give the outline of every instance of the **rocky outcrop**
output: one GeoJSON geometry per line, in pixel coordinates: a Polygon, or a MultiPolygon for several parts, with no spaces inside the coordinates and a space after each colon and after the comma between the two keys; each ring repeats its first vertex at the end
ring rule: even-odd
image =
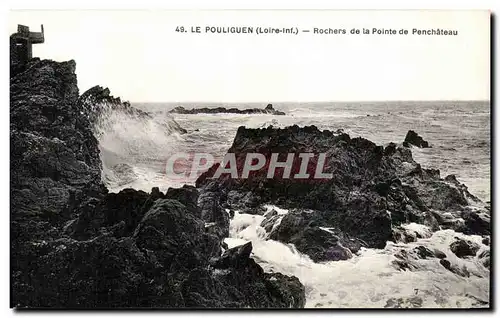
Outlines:
{"type": "Polygon", "coordinates": [[[410,147],[410,145],[413,145],[420,148],[428,148],[430,147],[428,142],[426,141],[414,131],[410,129],[407,133],[407,134],[403,143],[403,146],[408,147],[410,147]]]}
{"type": "Polygon", "coordinates": [[[478,250],[479,250],[479,246],[476,244],[472,242],[466,240],[460,239],[455,240],[450,246],[450,250],[456,255],[461,258],[463,258],[467,256],[475,256],[478,250]]]}
{"type": "MultiPolygon", "coordinates": [[[[416,261],[419,259],[430,259],[435,258],[440,260],[440,261],[446,258],[446,254],[438,250],[431,250],[421,245],[420,245],[408,250],[402,249],[398,251],[394,254],[395,259],[392,262],[392,264],[396,269],[405,271],[406,270],[416,270],[418,265],[416,261]]],[[[450,262],[446,260],[445,262],[450,262]]]]}
{"type": "Polygon", "coordinates": [[[291,209],[285,217],[267,214],[263,224],[269,232],[269,238],[292,244],[316,261],[349,258],[349,253],[341,252],[345,247],[355,254],[361,246],[383,248],[388,240],[400,240],[398,225],[411,222],[428,225],[434,232],[440,228],[449,228],[469,234],[490,235],[489,210],[469,208],[469,201],[481,206],[480,200],[468,192],[467,187],[457,181],[454,176],[441,177],[439,170],[423,168],[414,161],[410,149],[391,143],[384,147],[362,138],[352,138],[344,133],[334,133],[328,130],[320,131],[314,126],[304,127],[293,126],[282,129],[269,127],[264,129],[250,129],[240,127],[228,153],[234,154],[239,178],[233,178],[227,172],[214,179],[219,164],[214,165],[195,182],[200,189],[216,189],[221,193],[222,203],[226,208],[262,214],[263,209],[257,206],[268,203],[291,209]],[[247,153],[259,153],[264,155],[266,162],[260,169],[250,172],[247,179],[241,177],[247,153]],[[290,165],[290,177],[285,176],[281,167],[272,177],[268,178],[269,167],[272,153],[277,153],[279,162],[287,161],[287,154],[294,154],[294,159],[290,165]],[[308,178],[293,178],[301,169],[300,153],[314,153],[307,166],[308,178]],[[331,173],[331,177],[314,178],[318,169],[326,173],[331,173]],[[325,154],[324,164],[320,165],[319,154],[325,154]],[[253,198],[259,198],[257,205],[253,198]]]}
{"type": "Polygon", "coordinates": [[[11,77],[10,93],[11,181],[11,306],[21,308],[30,307],[59,308],[188,307],[304,307],[305,290],[298,278],[266,273],[250,256],[251,247],[244,247],[245,253],[223,252],[223,238],[228,234],[229,216],[221,207],[218,193],[202,192],[188,186],[163,193],[154,187],[150,193],[129,189],[110,194],[101,182],[101,164],[98,145],[93,129],[102,112],[114,107],[137,116],[149,116],[111,96],[108,90],[97,86],[79,97],[74,61],[60,63],[46,60],[32,59],[24,69],[11,77]],[[227,260],[227,255],[236,255],[237,262],[227,260]]]}
{"type": "Polygon", "coordinates": [[[24,261],[14,273],[14,298],[18,307],[78,307],[93,308],[126,307],[303,307],[305,295],[302,285],[297,278],[264,273],[261,267],[250,257],[251,247],[237,247],[232,250],[246,250],[245,253],[235,253],[228,249],[221,257],[222,248],[220,238],[206,230],[205,223],[199,216],[199,210],[196,206],[196,196],[190,196],[194,189],[187,187],[176,193],[180,200],[172,199],[155,189],[150,193],[128,189],[116,194],[109,194],[101,201],[82,205],[82,210],[76,219],[68,221],[64,228],[65,232],[59,238],[29,241],[25,243],[18,259],[24,261]],[[234,256],[229,262],[228,255],[234,256]],[[290,292],[293,287],[296,293],[290,292]]]}
{"type": "Polygon", "coordinates": [[[32,235],[30,224],[34,226],[36,222],[48,221],[57,222],[69,219],[73,211],[84,199],[91,197],[100,197],[107,192],[101,182],[101,163],[96,139],[93,135],[91,125],[85,113],[75,105],[78,95],[74,61],[59,63],[51,61],[34,59],[30,61],[26,70],[11,78],[10,89],[10,115],[11,181],[10,185],[12,230],[19,236],[32,235]]]}
{"type": "MultiPolygon", "coordinates": [[[[304,287],[296,277],[288,277],[279,273],[264,273],[262,269],[250,256],[252,251],[252,243],[249,242],[241,246],[235,247],[226,251],[220,258],[214,259],[211,263],[213,267],[219,270],[222,277],[229,278],[229,273],[228,269],[238,269],[230,275],[237,275],[239,283],[244,287],[246,284],[255,285],[253,277],[257,274],[265,282],[264,286],[257,286],[251,289],[244,288],[243,293],[249,299],[256,298],[254,303],[264,302],[268,302],[269,305],[264,307],[272,307],[272,301],[266,300],[262,296],[262,294],[271,294],[271,300],[280,301],[283,306],[289,305],[295,308],[300,308],[305,306],[305,291],[304,287]]],[[[227,284],[232,284],[230,279],[227,284]]]]}
{"type": "Polygon", "coordinates": [[[181,106],[179,106],[171,110],[170,113],[185,114],[214,114],[219,113],[242,114],[262,114],[281,115],[285,115],[285,113],[281,111],[275,110],[272,105],[273,104],[269,104],[263,109],[256,108],[250,109],[245,109],[241,110],[236,108],[228,108],[230,109],[224,107],[208,108],[207,107],[201,108],[186,109],[181,106]]]}

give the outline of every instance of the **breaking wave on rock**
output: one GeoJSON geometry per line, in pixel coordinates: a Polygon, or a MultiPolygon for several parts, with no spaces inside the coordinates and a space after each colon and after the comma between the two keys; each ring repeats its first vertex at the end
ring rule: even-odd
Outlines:
{"type": "MultiPolygon", "coordinates": [[[[384,249],[363,248],[349,260],[314,263],[307,255],[302,254],[291,244],[285,244],[268,238],[269,234],[262,226],[265,216],[236,213],[230,225],[230,237],[225,240],[230,248],[251,241],[253,246],[253,256],[267,272],[277,272],[298,277],[306,289],[306,307],[363,308],[454,308],[487,307],[489,300],[489,271],[485,265],[489,266],[489,246],[483,244],[481,236],[458,233],[450,229],[437,231],[433,233],[425,226],[415,223],[402,225],[410,232],[420,237],[414,242],[388,242],[384,249]],[[477,255],[466,258],[460,258],[450,249],[450,245],[457,240],[469,241],[478,246],[477,255]],[[455,273],[446,268],[442,263],[459,273],[455,273]],[[406,268],[401,268],[401,264],[405,264],[406,268]],[[442,261],[445,258],[450,264],[442,261]]],[[[268,213],[273,210],[281,211],[281,216],[289,212],[274,206],[268,208],[268,213]]]]}
{"type": "MultiPolygon", "coordinates": [[[[428,225],[407,222],[398,226],[401,236],[379,248],[361,246],[349,259],[333,261],[315,261],[291,243],[284,243],[271,238],[271,232],[277,228],[290,210],[269,204],[267,212],[261,215],[235,210],[225,242],[230,249],[252,241],[253,249],[251,255],[266,272],[297,276],[305,287],[306,295],[306,307],[361,308],[453,308],[488,307],[490,294],[489,241],[478,235],[468,235],[450,228],[431,229],[428,225]],[[473,247],[474,253],[462,255],[453,247],[462,244],[473,247]]],[[[111,191],[116,192],[127,187],[149,191],[153,185],[164,191],[175,185],[164,176],[165,160],[175,151],[191,151],[210,152],[221,156],[228,147],[239,125],[260,128],[271,126],[284,127],[291,123],[308,124],[312,120],[323,120],[321,126],[327,126],[332,119],[340,122],[336,125],[356,134],[357,118],[374,125],[380,121],[379,116],[368,116],[360,114],[326,116],[320,112],[309,111],[305,107],[288,110],[289,115],[278,118],[266,115],[205,115],[176,116],[175,120],[166,112],[160,111],[146,117],[112,109],[103,116],[96,128],[103,165],[103,177],[111,191]],[[189,131],[185,135],[177,122],[189,131]]],[[[453,172],[460,168],[444,154],[450,150],[440,145],[430,149],[411,148],[416,159],[427,167],[434,167],[453,172]]],[[[471,175],[470,181],[462,176],[470,174],[468,169],[459,179],[472,187],[486,202],[489,196],[489,184],[484,183],[487,170],[479,176],[471,175]]],[[[389,131],[375,137],[381,141],[394,140],[393,135],[404,136],[396,131],[389,131]]],[[[441,213],[447,223],[461,223],[461,219],[448,213],[441,213]]],[[[318,227],[324,232],[331,231],[326,227],[318,227]]]]}
{"type": "Polygon", "coordinates": [[[144,181],[151,182],[165,171],[165,158],[175,152],[178,147],[178,143],[185,131],[169,114],[156,114],[152,115],[141,112],[132,112],[119,108],[115,108],[105,105],[94,125],[95,134],[98,139],[103,167],[102,177],[106,185],[112,189],[121,189],[125,186],[135,188],[142,188],[140,183],[144,181]]]}

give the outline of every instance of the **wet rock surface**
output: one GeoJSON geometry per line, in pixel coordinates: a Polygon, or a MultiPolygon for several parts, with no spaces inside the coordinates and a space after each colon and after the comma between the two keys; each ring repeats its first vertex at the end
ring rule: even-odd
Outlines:
{"type": "Polygon", "coordinates": [[[445,259],[441,259],[440,262],[441,265],[450,271],[454,273],[459,276],[465,277],[469,277],[470,275],[470,273],[469,272],[465,266],[461,267],[455,264],[451,264],[449,260],[445,259]]]}
{"type": "Polygon", "coordinates": [[[463,258],[467,256],[475,256],[480,247],[476,244],[472,242],[461,239],[458,239],[450,245],[450,250],[456,255],[461,258],[463,258]]]}
{"type": "Polygon", "coordinates": [[[490,251],[488,250],[484,250],[478,254],[478,258],[481,262],[485,268],[489,269],[490,267],[490,251]]]}
{"type": "MultiPolygon", "coordinates": [[[[366,246],[364,242],[351,238],[344,233],[333,229],[322,228],[309,221],[314,216],[307,213],[297,211],[293,211],[282,217],[281,221],[277,226],[265,229],[270,233],[268,238],[287,243],[292,243],[300,251],[308,255],[314,262],[325,261],[331,261],[346,260],[352,257],[352,253],[358,252],[361,246],[366,246]]],[[[270,220],[276,216],[269,218],[270,220]]]]}
{"type": "Polygon", "coordinates": [[[47,60],[32,59],[25,68],[12,74],[10,88],[11,196],[11,306],[21,308],[32,307],[55,308],[193,307],[303,307],[305,302],[305,289],[296,277],[264,273],[262,269],[250,256],[248,247],[240,247],[245,252],[232,254],[238,262],[226,262],[228,250],[223,256],[223,238],[228,235],[229,216],[220,204],[220,196],[217,192],[203,191],[187,186],[162,193],[155,187],[149,193],[126,188],[118,193],[109,193],[101,181],[101,165],[97,140],[92,127],[106,107],[119,107],[135,116],[149,116],[110,96],[108,89],[95,87],[80,96],[78,92],[74,61],[60,63],[47,60]]]}

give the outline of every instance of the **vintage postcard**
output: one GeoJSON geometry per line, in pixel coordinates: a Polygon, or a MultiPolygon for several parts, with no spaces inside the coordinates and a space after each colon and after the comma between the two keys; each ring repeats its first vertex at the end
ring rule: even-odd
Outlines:
{"type": "Polygon", "coordinates": [[[491,16],[490,11],[376,10],[105,10],[55,11],[19,10],[10,12],[10,267],[12,308],[87,309],[159,308],[254,309],[462,308],[487,309],[492,307],[490,278],[491,146],[490,66],[491,16]]]}

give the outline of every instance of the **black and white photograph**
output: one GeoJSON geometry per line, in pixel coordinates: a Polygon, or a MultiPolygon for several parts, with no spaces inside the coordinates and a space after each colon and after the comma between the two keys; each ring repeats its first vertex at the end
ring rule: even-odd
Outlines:
{"type": "Polygon", "coordinates": [[[8,25],[10,40],[10,182],[10,308],[21,309],[416,309],[492,309],[492,137],[491,72],[492,12],[483,10],[55,10],[10,10],[8,25]]]}

